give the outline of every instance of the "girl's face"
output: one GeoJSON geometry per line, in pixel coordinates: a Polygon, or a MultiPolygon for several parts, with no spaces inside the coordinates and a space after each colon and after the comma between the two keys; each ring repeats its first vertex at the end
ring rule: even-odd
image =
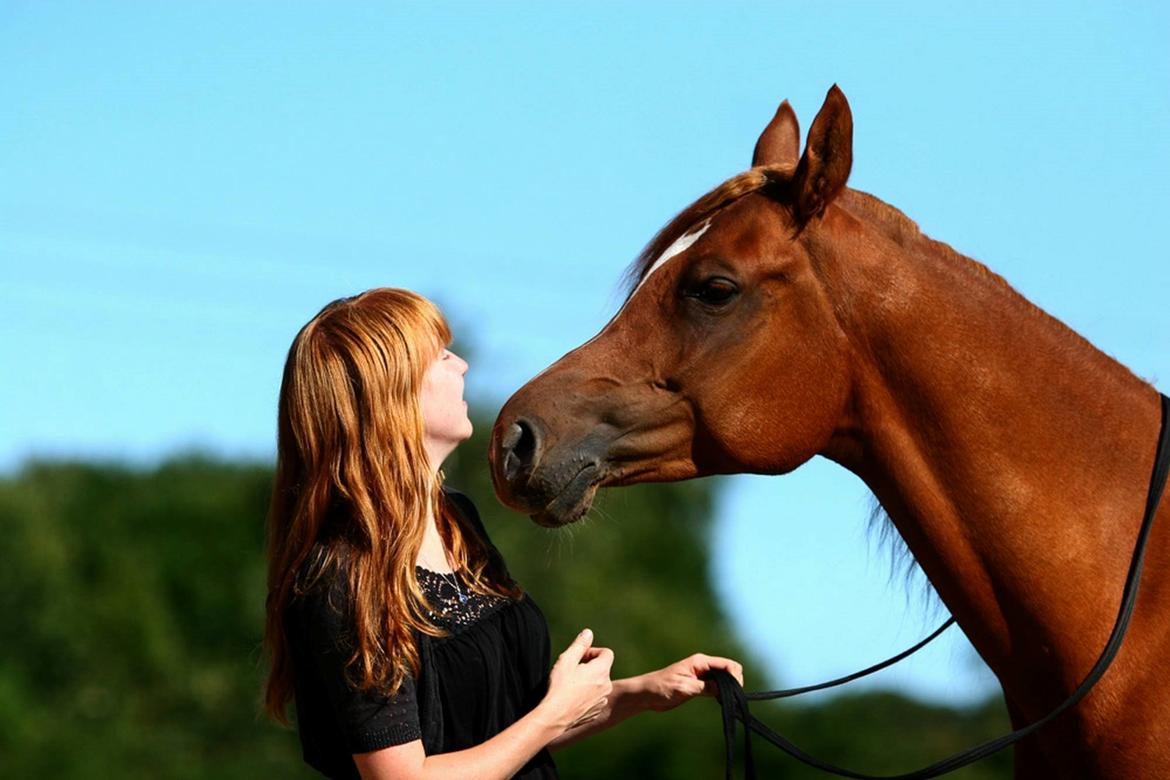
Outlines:
{"type": "Polygon", "coordinates": [[[424,428],[425,446],[436,470],[458,444],[472,435],[472,425],[469,419],[467,402],[463,400],[464,376],[468,369],[467,362],[448,349],[443,349],[431,364],[424,375],[420,398],[424,428]]]}

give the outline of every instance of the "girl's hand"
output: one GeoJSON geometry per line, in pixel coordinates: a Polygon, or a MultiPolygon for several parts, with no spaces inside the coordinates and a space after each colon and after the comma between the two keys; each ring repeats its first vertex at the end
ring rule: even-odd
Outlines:
{"type": "Polygon", "coordinates": [[[730,659],[705,655],[700,653],[691,656],[662,669],[643,675],[644,690],[647,695],[646,705],[651,709],[660,712],[669,710],[699,695],[716,696],[715,683],[701,679],[706,672],[715,669],[727,670],[742,686],[743,673],[741,664],[730,659]]]}
{"type": "Polygon", "coordinates": [[[606,708],[609,696],[613,689],[610,672],[614,657],[611,649],[592,646],[593,633],[585,628],[558,658],[550,673],[549,689],[541,704],[560,728],[566,729],[585,724],[597,718],[606,708]]]}

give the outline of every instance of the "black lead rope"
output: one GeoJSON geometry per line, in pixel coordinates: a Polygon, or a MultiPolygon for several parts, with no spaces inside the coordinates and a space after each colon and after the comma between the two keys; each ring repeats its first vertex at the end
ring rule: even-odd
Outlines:
{"type": "Polygon", "coordinates": [[[772,691],[745,693],[746,700],[770,700],[791,697],[839,686],[867,676],[897,663],[921,649],[939,636],[956,622],[952,616],[932,633],[915,645],[896,655],[879,663],[857,672],[822,683],[802,687],[772,691]]]}
{"type": "Polygon", "coordinates": [[[750,733],[755,732],[769,742],[800,761],[831,774],[859,780],[923,780],[940,776],[987,757],[1034,733],[1077,704],[1105,673],[1120,648],[1135,606],[1147,542],[1170,469],[1170,398],[1161,393],[1162,419],[1154,466],[1150,481],[1145,512],[1123,591],[1120,610],[1108,642],[1090,672],[1068,699],[1042,718],[1007,735],[994,739],[915,771],[897,775],[869,775],[841,768],[811,756],[763,723],[750,713],[748,701],[781,698],[836,686],[859,678],[893,664],[916,651],[939,635],[954,622],[953,617],[920,643],[898,655],[862,671],[822,684],[787,690],[749,693],[725,670],[716,670],[706,675],[716,683],[721,706],[726,752],[726,779],[734,780],[736,719],[744,723],[744,771],[746,780],[756,780],[750,733]]]}

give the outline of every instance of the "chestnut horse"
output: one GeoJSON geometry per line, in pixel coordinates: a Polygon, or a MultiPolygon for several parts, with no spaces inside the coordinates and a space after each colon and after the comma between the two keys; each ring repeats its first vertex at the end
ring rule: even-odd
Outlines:
{"type": "MultiPolygon", "coordinates": [[[[750,170],[732,178],[688,207],[653,239],[632,269],[635,287],[618,313],[593,340],[570,352],[518,391],[503,408],[492,432],[490,456],[499,499],[548,527],[573,522],[585,514],[598,487],[730,473],[782,474],[821,454],[857,474],[874,493],[941,597],[1001,684],[1014,725],[1034,722],[1066,698],[1091,668],[1111,631],[1142,515],[1160,427],[1160,399],[1154,388],[1027,301],[984,266],[923,235],[909,217],[873,196],[845,187],[852,161],[852,117],[846,98],[834,85],[812,125],[802,155],[796,115],[785,100],[758,140],[750,170]]],[[[1078,706],[1015,748],[1017,778],[1170,778],[1170,688],[1163,665],[1170,658],[1170,501],[1165,501],[1150,540],[1146,569],[1129,633],[1113,666],[1078,706]]]]}

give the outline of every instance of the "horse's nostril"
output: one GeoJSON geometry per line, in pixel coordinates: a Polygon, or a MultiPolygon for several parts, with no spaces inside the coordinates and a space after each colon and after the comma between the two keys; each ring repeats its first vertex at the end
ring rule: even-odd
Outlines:
{"type": "Polygon", "coordinates": [[[512,450],[520,440],[524,433],[524,429],[518,424],[514,423],[508,429],[502,439],[501,443],[504,450],[510,454],[512,450]]]}
{"type": "Polygon", "coordinates": [[[513,451],[522,463],[531,463],[537,447],[537,440],[535,431],[525,420],[518,420],[512,427],[518,430],[518,434],[517,440],[513,447],[513,451]]]}
{"type": "Polygon", "coordinates": [[[522,418],[511,425],[502,439],[501,443],[505,452],[504,464],[505,476],[510,481],[514,481],[520,474],[530,471],[534,464],[539,451],[539,440],[535,428],[522,418]]]}

